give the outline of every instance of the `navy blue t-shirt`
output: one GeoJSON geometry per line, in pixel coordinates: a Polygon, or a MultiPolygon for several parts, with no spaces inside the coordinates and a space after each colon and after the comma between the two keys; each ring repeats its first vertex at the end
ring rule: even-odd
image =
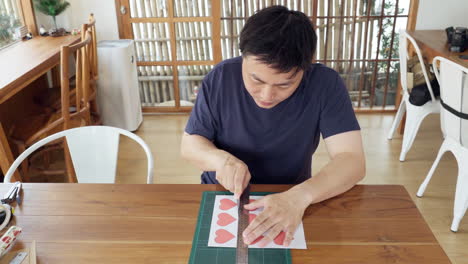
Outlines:
{"type": "MultiPolygon", "coordinates": [[[[258,184],[297,184],[311,178],[311,171],[312,155],[317,148],[321,133],[324,138],[341,133],[360,129],[354,113],[348,92],[342,80],[337,72],[320,64],[313,64],[309,69],[305,71],[300,85],[290,97],[270,109],[265,109],[258,106],[245,88],[242,77],[242,56],[220,62],[204,79],[195,104],[185,130],[189,134],[194,134],[202,136],[213,142],[216,147],[226,151],[246,163],[252,176],[251,183],[258,184]]],[[[215,172],[203,172],[202,177],[202,183],[218,183],[215,176],[215,172]]]]}

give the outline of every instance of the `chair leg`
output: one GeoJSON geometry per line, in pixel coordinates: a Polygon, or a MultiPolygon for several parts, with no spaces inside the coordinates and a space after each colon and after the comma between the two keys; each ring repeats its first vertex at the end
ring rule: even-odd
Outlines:
{"type": "MultiPolygon", "coordinates": [[[[29,159],[25,159],[21,164],[20,169],[23,181],[25,182],[29,182],[30,181],[29,172],[29,159]]],[[[22,143],[17,145],[18,149],[18,153],[22,153],[26,150],[26,146],[22,143]]]]}
{"type": "Polygon", "coordinates": [[[43,161],[44,167],[45,169],[49,169],[50,167],[50,154],[49,152],[45,152],[43,155],[43,161]]]}
{"type": "Polygon", "coordinates": [[[391,128],[387,136],[387,139],[390,140],[393,138],[393,135],[397,127],[400,123],[403,116],[406,111],[406,104],[405,100],[402,100],[399,107],[391,128]]]}
{"type": "Polygon", "coordinates": [[[410,104],[407,104],[407,116],[404,133],[403,138],[402,147],[400,155],[400,161],[405,161],[406,155],[413,143],[420,126],[424,118],[431,112],[426,109],[421,107],[414,106],[410,104]]]}
{"type": "Polygon", "coordinates": [[[463,155],[459,155],[459,159],[457,159],[459,166],[459,171],[457,180],[455,197],[454,206],[454,216],[451,227],[451,231],[456,232],[458,231],[459,224],[466,212],[468,207],[468,189],[466,188],[468,185],[468,166],[466,163],[468,160],[468,156],[467,152],[461,154],[463,155]]]}
{"type": "Polygon", "coordinates": [[[90,112],[92,119],[92,125],[102,125],[102,122],[98,104],[97,101],[97,93],[96,80],[94,80],[93,84],[93,88],[94,92],[92,93],[92,97],[90,101],[90,112]]]}
{"type": "Polygon", "coordinates": [[[446,141],[444,141],[441,146],[438,153],[436,158],[431,168],[422,184],[420,186],[417,192],[417,196],[420,197],[422,197],[424,193],[426,188],[432,177],[435,170],[439,163],[441,158],[445,152],[449,151],[446,141]]]}
{"type": "Polygon", "coordinates": [[[63,143],[64,147],[64,156],[66,168],[66,178],[69,183],[78,183],[77,178],[71,156],[70,151],[68,147],[68,145],[65,139],[64,139],[63,143]]]}

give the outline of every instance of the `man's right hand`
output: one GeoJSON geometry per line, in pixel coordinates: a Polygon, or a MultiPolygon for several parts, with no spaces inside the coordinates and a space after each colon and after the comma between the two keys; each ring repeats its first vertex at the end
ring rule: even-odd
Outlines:
{"type": "Polygon", "coordinates": [[[216,178],[221,185],[228,190],[234,193],[235,197],[238,199],[249,182],[251,178],[250,173],[246,164],[231,154],[223,150],[219,149],[208,139],[202,136],[184,133],[181,146],[181,156],[192,162],[200,169],[204,171],[216,171],[216,178]]]}
{"type": "Polygon", "coordinates": [[[233,193],[236,199],[239,199],[243,191],[248,184],[251,178],[251,176],[247,166],[245,163],[234,156],[230,154],[225,152],[227,154],[225,158],[221,160],[219,165],[216,169],[216,178],[221,185],[225,188],[233,193]]]}

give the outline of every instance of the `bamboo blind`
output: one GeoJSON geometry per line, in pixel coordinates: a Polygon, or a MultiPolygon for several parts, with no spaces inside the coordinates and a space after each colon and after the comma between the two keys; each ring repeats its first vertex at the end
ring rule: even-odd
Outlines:
{"type": "Polygon", "coordinates": [[[393,110],[398,80],[398,37],[396,33],[399,28],[406,28],[411,0],[313,0],[309,1],[293,0],[152,0],[118,0],[129,6],[130,14],[126,21],[131,25],[132,36],[127,36],[135,39],[137,56],[141,99],[147,111],[189,111],[196,97],[196,92],[204,76],[212,69],[213,65],[224,59],[240,56],[239,45],[239,35],[247,19],[258,10],[273,5],[284,5],[290,9],[304,12],[314,23],[318,38],[316,54],[314,60],[335,69],[344,79],[356,109],[393,110]]]}

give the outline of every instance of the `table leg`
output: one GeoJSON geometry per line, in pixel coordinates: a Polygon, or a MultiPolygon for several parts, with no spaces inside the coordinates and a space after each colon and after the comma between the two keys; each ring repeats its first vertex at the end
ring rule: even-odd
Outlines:
{"type": "Polygon", "coordinates": [[[52,87],[60,87],[60,81],[61,83],[60,76],[60,70],[59,65],[56,66],[51,69],[52,85],[52,87]]]}
{"type": "MultiPolygon", "coordinates": [[[[6,175],[7,172],[11,165],[14,161],[13,155],[10,148],[6,135],[0,121],[0,166],[4,175],[6,175]]],[[[22,180],[20,175],[17,170],[13,175],[11,180],[12,182],[16,181],[20,181],[22,180]]]]}

